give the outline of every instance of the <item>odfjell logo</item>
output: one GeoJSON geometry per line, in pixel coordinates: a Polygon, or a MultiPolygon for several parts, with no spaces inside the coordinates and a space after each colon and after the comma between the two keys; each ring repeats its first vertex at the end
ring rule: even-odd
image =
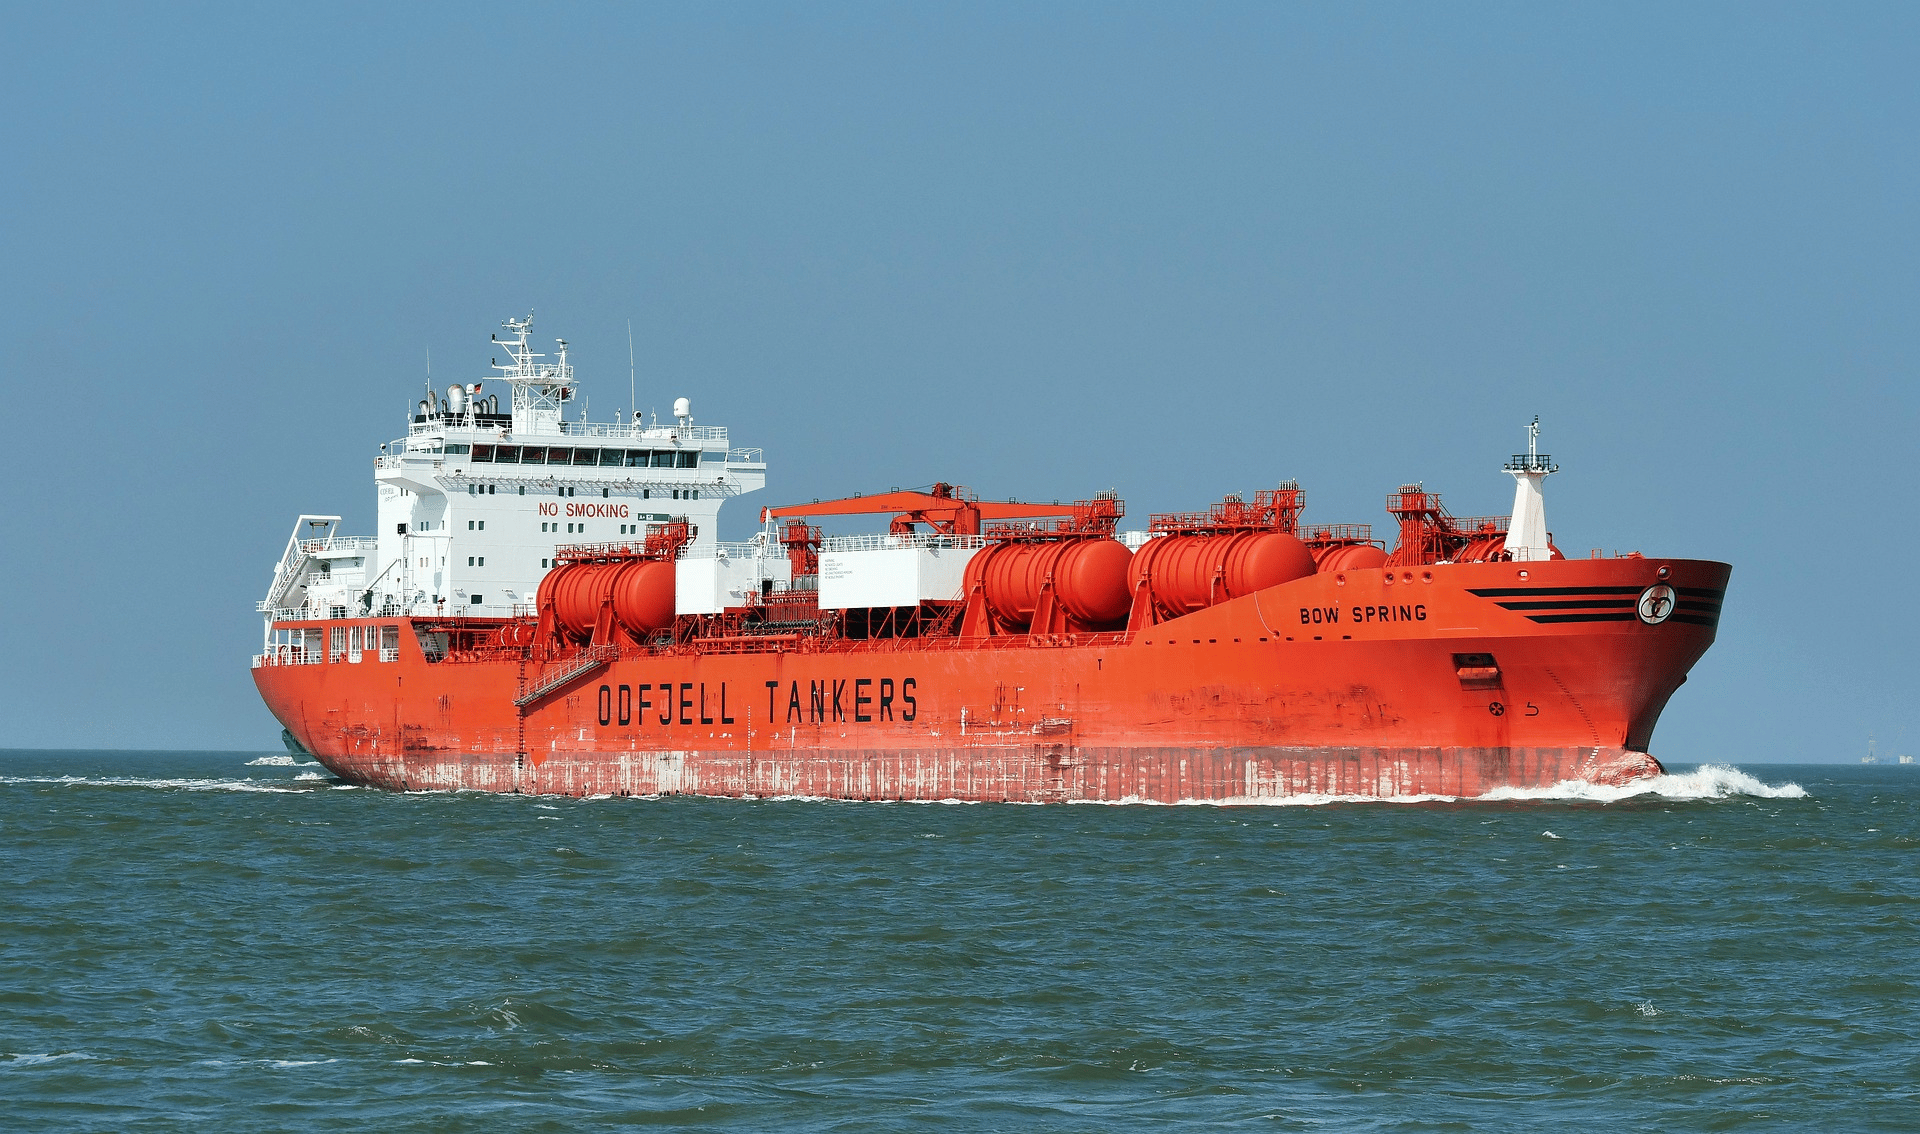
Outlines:
{"type": "Polygon", "coordinates": [[[1670,585],[1659,584],[1648,588],[1641,595],[1638,602],[1638,613],[1640,620],[1649,625],[1656,625],[1663,622],[1672,614],[1676,604],[1676,593],[1670,585]]]}

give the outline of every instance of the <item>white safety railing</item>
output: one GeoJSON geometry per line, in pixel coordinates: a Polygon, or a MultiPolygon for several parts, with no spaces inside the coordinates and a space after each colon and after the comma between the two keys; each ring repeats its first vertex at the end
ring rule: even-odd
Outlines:
{"type": "Polygon", "coordinates": [[[325,660],[321,651],[306,651],[293,646],[277,646],[271,650],[252,656],[252,667],[321,664],[325,660]]]}
{"type": "Polygon", "coordinates": [[[630,441],[719,441],[726,444],[726,426],[632,426],[618,422],[561,422],[561,432],[567,437],[621,437],[630,441]]]}
{"type": "Polygon", "coordinates": [[[821,552],[847,552],[911,548],[972,550],[985,547],[984,537],[977,535],[950,535],[917,533],[909,535],[882,534],[850,535],[825,537],[821,544],[821,552]]]}
{"type": "MultiPolygon", "coordinates": [[[[712,545],[714,554],[698,557],[700,558],[751,559],[757,555],[770,559],[787,557],[785,549],[777,544],[767,545],[754,540],[740,542],[718,542],[712,545]]],[[[642,541],[635,540],[636,546],[641,545],[642,541]]],[[[682,558],[695,558],[689,555],[682,558]]]]}
{"type": "Polygon", "coordinates": [[[301,540],[300,545],[301,549],[310,553],[318,553],[330,551],[348,551],[371,550],[377,546],[377,540],[373,537],[355,537],[337,536],[321,539],[301,540]]]}
{"type": "Polygon", "coordinates": [[[728,443],[729,437],[728,426],[695,426],[594,422],[539,422],[530,429],[509,429],[490,423],[482,425],[471,424],[454,415],[445,417],[434,416],[423,422],[410,422],[409,437],[416,437],[425,434],[440,436],[452,431],[483,435],[487,438],[499,438],[542,437],[561,436],[599,438],[641,443],[687,441],[728,443]]]}
{"type": "Polygon", "coordinates": [[[533,616],[536,612],[535,604],[531,602],[475,604],[457,600],[441,604],[417,604],[410,608],[377,607],[371,612],[364,612],[357,602],[346,605],[344,614],[332,613],[342,608],[337,604],[326,604],[319,607],[283,607],[267,609],[263,606],[260,611],[274,623],[352,620],[363,621],[405,617],[424,618],[468,617],[475,618],[512,618],[533,616]]]}
{"type": "Polygon", "coordinates": [[[412,613],[413,617],[513,618],[534,615],[535,604],[530,602],[507,604],[474,604],[456,600],[443,606],[429,609],[416,607],[412,613]]]}

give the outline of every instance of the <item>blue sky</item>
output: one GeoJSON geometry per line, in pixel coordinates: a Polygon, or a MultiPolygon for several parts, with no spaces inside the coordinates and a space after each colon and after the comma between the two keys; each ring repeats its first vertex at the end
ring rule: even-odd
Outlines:
{"type": "Polygon", "coordinates": [[[1667,760],[1857,760],[1872,733],[1883,751],[1919,751],[1917,615],[1906,578],[1920,540],[1905,499],[1914,475],[1920,16],[1898,5],[656,5],[638,6],[12,6],[0,97],[0,290],[9,338],[0,365],[12,428],[0,459],[11,492],[0,559],[0,746],[270,748],[278,737],[246,674],[260,629],[252,609],[297,512],[339,512],[372,531],[371,455],[396,433],[431,349],[436,380],[486,378],[487,334],[531,307],[542,337],[567,336],[597,418],[626,405],[626,321],[635,328],[643,409],[691,396],[698,417],[768,451],[770,488],[733,506],[726,537],[744,535],[756,505],[949,479],[994,495],[1064,497],[1118,487],[1135,520],[1298,477],[1315,521],[1387,523],[1385,493],[1420,479],[1461,515],[1505,511],[1512,489],[1498,468],[1536,412],[1562,472],[1548,482],[1548,522],[1561,546],[1725,559],[1735,570],[1719,641],[1666,712],[1653,746],[1667,760]]]}

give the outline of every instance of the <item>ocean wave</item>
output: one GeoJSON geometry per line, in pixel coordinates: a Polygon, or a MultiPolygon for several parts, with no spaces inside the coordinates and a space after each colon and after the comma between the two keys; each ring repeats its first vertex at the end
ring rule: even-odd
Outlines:
{"type": "Polygon", "coordinates": [[[72,1060],[93,1060],[95,1056],[79,1051],[31,1054],[21,1053],[8,1053],[0,1054],[0,1068],[11,1068],[41,1065],[72,1060]]]}
{"type": "Polygon", "coordinates": [[[297,761],[292,755],[274,755],[261,757],[245,762],[246,766],[303,767],[318,767],[322,765],[317,761],[297,761]]]}
{"type": "MultiPolygon", "coordinates": [[[[281,780],[243,780],[163,778],[62,776],[58,777],[0,777],[0,784],[68,786],[77,787],[134,787],[167,790],[265,792],[305,792],[318,784],[281,780]]],[[[313,776],[312,780],[325,782],[322,777],[313,776]]],[[[296,780],[309,779],[304,775],[296,780]]]]}

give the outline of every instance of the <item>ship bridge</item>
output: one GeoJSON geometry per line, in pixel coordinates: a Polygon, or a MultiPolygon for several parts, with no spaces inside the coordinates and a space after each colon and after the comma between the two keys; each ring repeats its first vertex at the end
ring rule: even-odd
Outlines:
{"type": "Polygon", "coordinates": [[[427,389],[410,412],[405,435],[382,445],[374,461],[378,524],[373,536],[338,535],[338,517],[301,516],[259,608],[267,617],[270,640],[274,621],[410,615],[507,617],[531,611],[538,584],[563,545],[644,539],[648,525],[684,520],[691,530],[690,556],[715,555],[718,511],[727,500],[765,486],[763,450],[733,447],[726,427],[695,424],[689,398],[675,399],[672,419],[645,418],[636,410],[625,420],[590,422],[563,339],[552,357],[533,351],[530,316],[504,322],[505,334],[492,337],[494,379],[427,389]]]}

